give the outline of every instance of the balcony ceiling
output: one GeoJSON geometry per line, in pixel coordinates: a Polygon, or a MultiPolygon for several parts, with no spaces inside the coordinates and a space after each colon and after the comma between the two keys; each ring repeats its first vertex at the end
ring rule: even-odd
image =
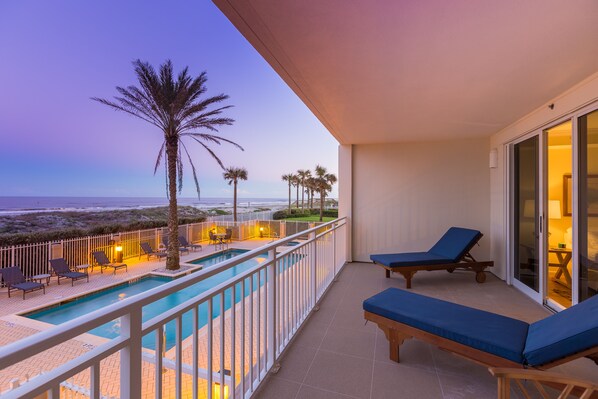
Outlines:
{"type": "Polygon", "coordinates": [[[213,0],[247,39],[314,113],[341,144],[376,143],[488,136],[513,122],[598,71],[598,0],[513,0],[395,1],[299,0],[291,1],[269,0],[213,0]]]}

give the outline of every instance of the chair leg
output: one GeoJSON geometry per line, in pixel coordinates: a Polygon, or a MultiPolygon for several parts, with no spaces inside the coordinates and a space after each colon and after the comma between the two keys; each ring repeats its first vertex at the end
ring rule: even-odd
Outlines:
{"type": "Polygon", "coordinates": [[[406,287],[407,289],[411,289],[412,288],[411,283],[412,278],[415,273],[415,271],[400,271],[399,269],[399,273],[405,278],[406,282],[406,287]]]}
{"type": "Polygon", "coordinates": [[[390,278],[390,270],[386,269],[385,270],[385,274],[386,278],[390,278]]]}

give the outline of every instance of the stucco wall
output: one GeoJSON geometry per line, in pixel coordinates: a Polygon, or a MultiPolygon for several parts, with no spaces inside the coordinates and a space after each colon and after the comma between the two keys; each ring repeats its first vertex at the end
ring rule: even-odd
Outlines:
{"type": "MultiPolygon", "coordinates": [[[[478,229],[488,236],[490,217],[490,170],[488,164],[489,138],[465,140],[386,144],[352,145],[352,205],[353,261],[368,261],[371,253],[428,250],[451,225],[478,229]]],[[[489,258],[490,240],[484,236],[480,245],[471,252],[483,260],[489,258]]]]}

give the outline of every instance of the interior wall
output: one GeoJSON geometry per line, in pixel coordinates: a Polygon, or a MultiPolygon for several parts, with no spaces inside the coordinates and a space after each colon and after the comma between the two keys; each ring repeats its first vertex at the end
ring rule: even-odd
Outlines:
{"type": "MultiPolygon", "coordinates": [[[[506,265],[508,253],[507,252],[509,235],[507,221],[507,216],[509,201],[508,174],[508,146],[512,141],[538,130],[549,126],[560,119],[577,111],[586,106],[591,106],[598,101],[598,73],[596,73],[534,111],[493,135],[490,139],[490,147],[498,150],[498,167],[490,170],[490,233],[491,257],[498,265],[506,265]]],[[[508,280],[506,268],[501,269],[495,267],[495,273],[500,272],[499,277],[508,280]]]]}
{"type": "MultiPolygon", "coordinates": [[[[352,213],[353,259],[357,261],[369,261],[369,254],[428,250],[450,226],[466,227],[480,230],[483,234],[488,235],[490,216],[490,193],[488,156],[489,150],[489,138],[461,140],[408,143],[353,145],[352,160],[352,197],[353,209],[352,213]]],[[[489,259],[490,240],[484,237],[471,253],[477,258],[489,259]]]]}

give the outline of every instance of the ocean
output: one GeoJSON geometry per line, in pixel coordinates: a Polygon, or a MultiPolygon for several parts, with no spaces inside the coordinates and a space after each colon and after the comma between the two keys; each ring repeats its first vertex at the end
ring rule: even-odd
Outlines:
{"type": "MultiPolygon", "coordinates": [[[[148,208],[168,205],[168,200],[164,197],[46,197],[0,197],[0,215],[20,214],[40,212],[63,211],[98,211],[124,209],[135,209],[148,208]]],[[[179,205],[196,207],[202,209],[232,207],[232,198],[203,198],[199,200],[195,198],[183,197],[178,199],[179,205]]],[[[262,207],[273,208],[283,207],[288,203],[288,199],[256,198],[240,198],[236,204],[241,207],[258,208],[262,207]]]]}

